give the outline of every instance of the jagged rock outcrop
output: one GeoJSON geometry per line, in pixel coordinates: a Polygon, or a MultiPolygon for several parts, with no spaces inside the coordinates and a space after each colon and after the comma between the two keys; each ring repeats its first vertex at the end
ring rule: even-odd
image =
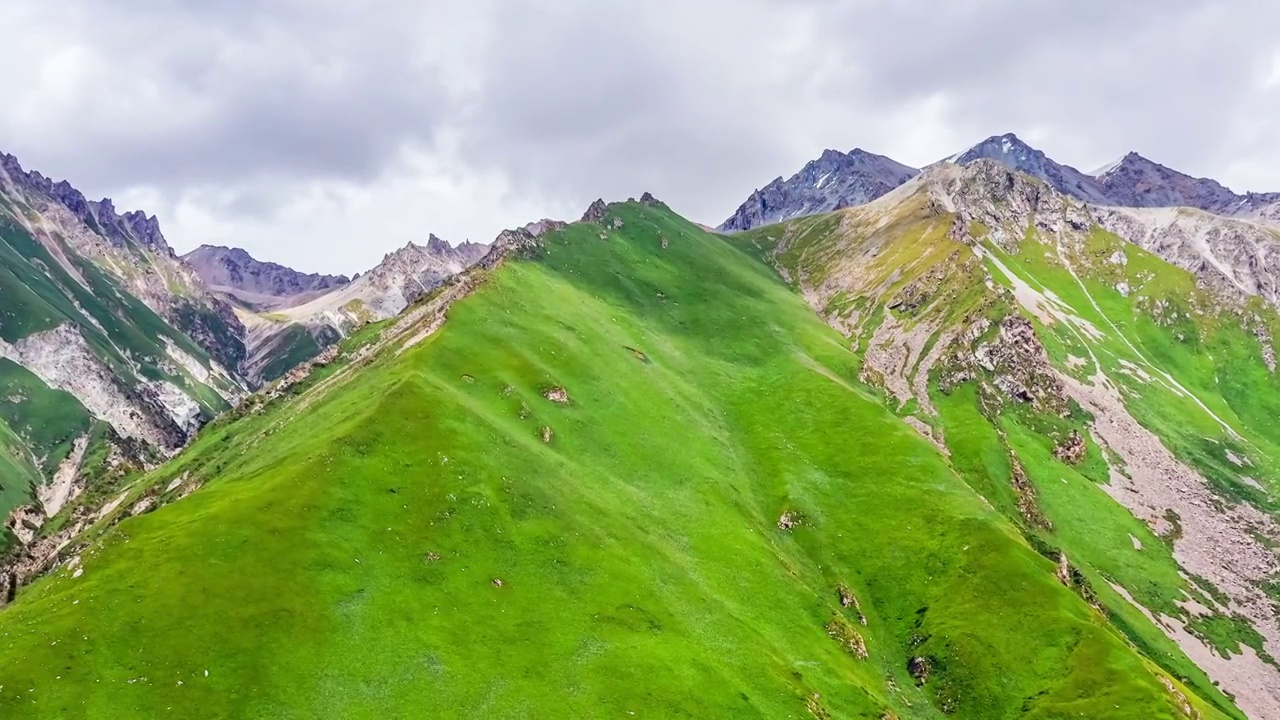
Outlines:
{"type": "Polygon", "coordinates": [[[603,221],[607,215],[608,207],[606,203],[601,199],[596,199],[588,208],[580,220],[586,222],[594,222],[598,223],[603,221]]]}
{"type": "Polygon", "coordinates": [[[846,154],[829,149],[789,179],[777,178],[763,188],[756,190],[739,209],[718,228],[725,232],[743,231],[791,218],[828,212],[868,202],[885,194],[915,176],[919,171],[883,156],[856,149],[846,154]]]}
{"type": "Polygon", "coordinates": [[[1052,238],[1066,231],[1087,232],[1091,225],[1091,218],[1083,205],[1066,197],[1049,186],[993,160],[982,158],[959,167],[935,166],[926,171],[919,181],[925,185],[946,211],[955,212],[966,227],[978,222],[989,231],[991,239],[1006,250],[1015,250],[1029,227],[1034,227],[1052,238]]]}

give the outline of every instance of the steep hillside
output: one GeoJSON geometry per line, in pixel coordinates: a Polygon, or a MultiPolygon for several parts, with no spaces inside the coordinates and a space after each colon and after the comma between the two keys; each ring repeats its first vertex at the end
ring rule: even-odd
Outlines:
{"type": "MultiPolygon", "coordinates": [[[[948,459],[859,380],[861,361],[765,264],[649,201],[593,208],[594,222],[506,233],[479,266],[447,282],[396,319],[349,337],[301,382],[279,387],[212,428],[181,458],[141,481],[103,516],[100,531],[66,547],[67,562],[0,613],[0,712],[6,717],[157,717],[190,712],[223,717],[858,717],[879,718],[1240,717],[1230,704],[1136,609],[1112,616],[1115,595],[1086,562],[1077,567],[1022,534],[1003,497],[978,484],[969,454],[948,459]]],[[[973,453],[998,464],[1005,455],[980,445],[994,433],[973,403],[983,383],[959,382],[947,407],[973,429],[973,453]]],[[[1124,527],[1151,544],[1156,581],[1180,584],[1167,546],[1131,518],[1124,527]]],[[[1010,423],[1010,441],[1038,448],[1039,435],[1010,423]]],[[[1090,481],[1072,474],[1064,492],[1088,492],[1090,481]]]]}
{"type": "Polygon", "coordinates": [[[223,367],[234,372],[246,356],[240,328],[231,307],[213,296],[191,268],[180,262],[163,237],[156,218],[136,211],[118,215],[110,199],[89,201],[65,180],[55,183],[36,172],[26,172],[12,155],[0,154],[0,210],[46,248],[82,286],[91,281],[79,277],[73,261],[63,257],[62,247],[95,264],[116,284],[143,303],[180,332],[188,336],[223,367]]]}
{"type": "Polygon", "coordinates": [[[229,408],[245,391],[234,371],[244,354],[238,322],[229,308],[209,294],[197,278],[174,257],[153,219],[138,213],[117,214],[108,200],[88,202],[67,183],[53,183],[39,174],[24,172],[12,156],[0,156],[0,470],[0,518],[21,504],[33,506],[0,532],[0,554],[47,520],[83,510],[76,502],[183,446],[210,417],[229,408]]]}
{"type": "Polygon", "coordinates": [[[886,403],[948,456],[950,465],[1045,557],[1059,559],[1060,576],[1162,669],[1184,680],[1202,698],[1221,705],[1220,688],[1253,718],[1280,717],[1280,639],[1276,510],[1280,476],[1279,383],[1273,341],[1280,324],[1273,307],[1203,283],[1098,225],[1092,209],[1034,179],[986,159],[964,167],[941,165],[872,204],[737,235],[733,242],[770,260],[832,325],[842,331],[860,361],[860,378],[882,389],[886,403]]]}
{"type": "Polygon", "coordinates": [[[181,257],[213,291],[221,293],[234,303],[253,312],[269,311],[300,304],[328,291],[349,284],[348,277],[303,273],[275,263],[259,261],[242,249],[203,245],[181,257]]]}

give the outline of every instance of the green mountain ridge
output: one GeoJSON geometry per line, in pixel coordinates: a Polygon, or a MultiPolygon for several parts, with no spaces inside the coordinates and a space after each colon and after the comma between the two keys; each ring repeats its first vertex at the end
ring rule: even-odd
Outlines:
{"type": "Polygon", "coordinates": [[[206,428],[189,450],[134,483],[84,528],[39,531],[66,544],[57,569],[24,589],[0,616],[0,714],[7,717],[237,717],[634,716],[943,718],[1208,718],[1266,716],[1274,617],[1264,576],[1243,579],[1241,562],[1213,553],[1211,529],[1245,560],[1269,549],[1275,480],[1274,377],[1264,361],[1277,316],[1263,305],[1222,305],[1179,270],[1090,226],[1075,228],[1073,204],[1022,177],[983,165],[931,172],[871,205],[724,237],[701,230],[652,199],[603,207],[594,222],[503,235],[492,255],[389,321],[371,325],[206,428]],[[1164,498],[1155,472],[1187,469],[1164,498]]]}

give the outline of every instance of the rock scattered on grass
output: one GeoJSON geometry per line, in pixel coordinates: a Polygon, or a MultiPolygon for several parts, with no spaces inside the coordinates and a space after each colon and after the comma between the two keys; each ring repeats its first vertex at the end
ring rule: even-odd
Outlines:
{"type": "Polygon", "coordinates": [[[542,393],[543,397],[550,401],[559,404],[569,404],[570,398],[566,390],[561,387],[557,386],[546,389],[542,393]]]}
{"type": "Polygon", "coordinates": [[[917,656],[912,658],[909,662],[908,667],[909,674],[916,680],[918,686],[922,686],[927,683],[931,670],[930,662],[926,658],[917,656]]]}
{"type": "Polygon", "coordinates": [[[541,438],[544,443],[551,443],[554,437],[554,433],[552,429],[548,426],[541,427],[540,434],[541,438]]]}
{"type": "Polygon", "coordinates": [[[861,611],[860,604],[856,596],[848,586],[841,584],[837,590],[841,606],[846,609],[853,609],[857,614],[860,622],[863,626],[867,626],[867,620],[861,611]]]}
{"type": "Polygon", "coordinates": [[[780,517],[777,523],[778,529],[788,532],[802,524],[802,519],[800,515],[793,511],[786,511],[780,517]]]}
{"type": "Polygon", "coordinates": [[[850,624],[841,617],[828,623],[825,628],[829,637],[837,641],[849,654],[858,659],[863,660],[868,659],[868,653],[865,641],[859,632],[850,624]]]}
{"type": "Polygon", "coordinates": [[[1058,460],[1071,465],[1077,465],[1085,459],[1087,448],[1085,441],[1078,431],[1072,431],[1071,436],[1057,446],[1053,453],[1058,460]]]}

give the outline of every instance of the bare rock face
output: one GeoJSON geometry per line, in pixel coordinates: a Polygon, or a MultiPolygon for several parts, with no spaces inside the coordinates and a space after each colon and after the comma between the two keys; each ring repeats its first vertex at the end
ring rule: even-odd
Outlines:
{"type": "Polygon", "coordinates": [[[142,440],[154,446],[171,449],[180,448],[199,427],[199,405],[171,384],[158,382],[133,388],[126,386],[94,353],[78,329],[67,323],[52,330],[26,337],[13,344],[0,340],[0,355],[26,367],[50,387],[70,392],[95,416],[105,420],[124,436],[142,440]]]}
{"type": "MultiPolygon", "coordinates": [[[[1063,417],[1069,412],[1067,395],[1031,322],[1018,315],[1008,315],[1000,322],[999,331],[993,339],[980,345],[972,352],[971,361],[994,377],[993,382],[1005,397],[1016,402],[1028,403],[1038,410],[1063,417]]],[[[961,364],[969,362],[962,357],[961,364]]]]}
{"type": "Polygon", "coordinates": [[[1091,217],[1099,226],[1179,267],[1193,273],[1204,286],[1229,295],[1258,295],[1273,305],[1280,306],[1280,239],[1275,231],[1253,222],[1223,217],[1206,212],[1181,208],[1099,208],[1090,209],[1091,217]]]}
{"type": "Polygon", "coordinates": [[[966,228],[977,222],[989,230],[991,239],[1007,251],[1016,251],[1028,227],[1033,227],[1051,237],[1067,232],[1087,232],[1091,225],[1091,218],[1083,205],[1068,198],[1047,185],[991,159],[979,159],[961,167],[938,166],[927,170],[924,178],[942,209],[957,213],[966,228]]]}

